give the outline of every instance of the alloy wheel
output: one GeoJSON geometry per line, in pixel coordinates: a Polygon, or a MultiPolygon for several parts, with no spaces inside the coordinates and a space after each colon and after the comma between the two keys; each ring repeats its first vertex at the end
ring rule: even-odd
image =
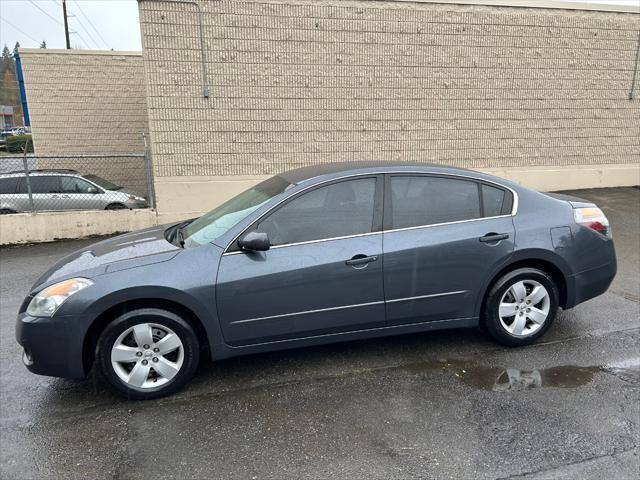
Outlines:
{"type": "Polygon", "coordinates": [[[159,387],[169,382],[177,375],[181,368],[184,360],[184,346],[179,336],[171,329],[163,325],[152,323],[141,323],[128,328],[116,339],[111,350],[111,364],[118,377],[128,386],[139,389],[149,389],[159,387]]]}
{"type": "Polygon", "coordinates": [[[545,287],[537,281],[524,279],[516,282],[507,289],[500,300],[499,309],[499,316],[501,325],[509,334],[519,337],[525,337],[534,334],[543,326],[549,315],[551,300],[549,293],[545,287]]]}

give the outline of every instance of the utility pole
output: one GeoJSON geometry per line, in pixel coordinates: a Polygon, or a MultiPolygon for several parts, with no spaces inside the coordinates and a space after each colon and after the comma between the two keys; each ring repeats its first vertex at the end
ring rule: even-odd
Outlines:
{"type": "Polygon", "coordinates": [[[64,21],[65,34],[66,42],[66,48],[71,50],[70,41],[68,23],[66,4],[66,0],[62,0],[63,11],[64,21]]]}

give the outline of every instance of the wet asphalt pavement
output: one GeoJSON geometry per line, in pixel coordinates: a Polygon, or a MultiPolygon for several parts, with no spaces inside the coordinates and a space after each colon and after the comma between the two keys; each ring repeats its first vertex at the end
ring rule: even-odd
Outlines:
{"type": "Polygon", "coordinates": [[[600,204],[612,222],[620,272],[607,294],[560,314],[554,326],[538,344],[517,350],[496,345],[477,330],[436,332],[252,356],[202,365],[192,385],[177,395],[156,401],[128,402],[116,397],[92,377],[82,382],[36,376],[24,369],[14,335],[14,315],[28,289],[41,272],[65,254],[92,242],[86,240],[0,249],[0,479],[27,478],[385,478],[638,478],[640,427],[640,190],[631,187],[573,192],[600,204]]]}

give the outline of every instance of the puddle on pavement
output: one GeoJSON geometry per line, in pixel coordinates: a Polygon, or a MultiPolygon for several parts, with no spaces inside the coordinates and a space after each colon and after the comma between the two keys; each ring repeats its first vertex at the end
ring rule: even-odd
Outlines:
{"type": "Polygon", "coordinates": [[[475,365],[471,363],[457,360],[433,360],[406,365],[402,368],[414,374],[420,374],[438,370],[447,373],[451,373],[464,384],[477,389],[500,392],[509,391],[520,391],[538,388],[577,388],[591,383],[596,373],[601,372],[610,373],[627,382],[636,383],[640,382],[640,358],[634,358],[601,366],[576,366],[570,365],[553,367],[541,369],[525,369],[505,368],[475,365]]]}

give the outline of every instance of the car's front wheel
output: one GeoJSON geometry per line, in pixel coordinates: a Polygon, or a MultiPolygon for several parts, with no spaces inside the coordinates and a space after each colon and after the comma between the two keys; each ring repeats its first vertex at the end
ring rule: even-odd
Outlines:
{"type": "Polygon", "coordinates": [[[543,271],[533,268],[520,268],[507,273],[498,280],[487,295],[483,310],[483,325],[493,338],[500,343],[509,346],[518,346],[530,344],[545,333],[550,327],[556,315],[559,303],[559,297],[558,290],[552,278],[543,271]]]}
{"type": "Polygon", "coordinates": [[[191,326],[179,316],[166,310],[151,308],[145,308],[127,312],[110,323],[99,338],[96,353],[96,360],[102,375],[116,392],[130,399],[140,400],[156,398],[174,393],[180,389],[193,377],[199,361],[199,342],[191,326]]]}

